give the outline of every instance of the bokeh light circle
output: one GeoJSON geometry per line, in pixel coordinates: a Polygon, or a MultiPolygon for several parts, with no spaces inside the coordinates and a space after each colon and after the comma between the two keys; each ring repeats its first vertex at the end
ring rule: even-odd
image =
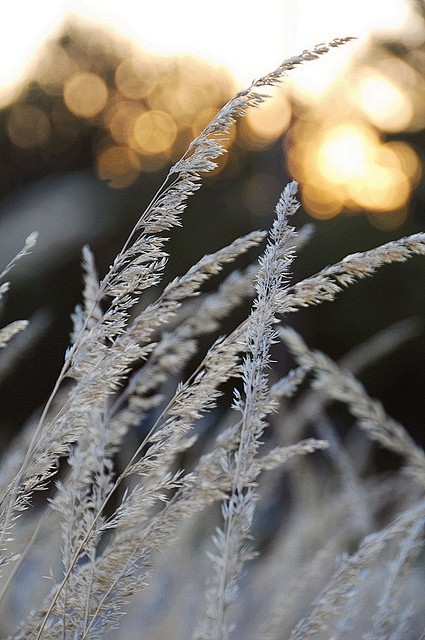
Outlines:
{"type": "Polygon", "coordinates": [[[9,137],[13,144],[23,149],[31,149],[42,146],[48,139],[50,135],[51,128],[49,120],[46,114],[40,108],[30,105],[26,106],[22,105],[14,108],[11,113],[7,122],[7,130],[9,137]]]}
{"type": "Polygon", "coordinates": [[[173,145],[178,133],[177,125],[170,115],[162,111],[157,110],[153,110],[144,113],[138,117],[134,124],[132,145],[135,150],[148,155],[153,155],[163,153],[169,151],[173,145]]]}
{"type": "Polygon", "coordinates": [[[64,86],[64,100],[67,107],[74,115],[84,118],[92,118],[101,112],[104,108],[107,102],[108,96],[108,90],[105,81],[99,76],[91,72],[78,72],[72,76],[64,86]]]}

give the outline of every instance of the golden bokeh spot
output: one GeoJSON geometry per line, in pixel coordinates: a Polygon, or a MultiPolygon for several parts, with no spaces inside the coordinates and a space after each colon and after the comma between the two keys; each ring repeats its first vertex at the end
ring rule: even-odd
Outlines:
{"type": "Polygon", "coordinates": [[[147,155],[152,155],[164,153],[170,150],[175,142],[178,130],[175,122],[170,115],[162,111],[155,110],[146,112],[139,116],[133,126],[133,135],[130,144],[135,150],[147,155]]]}
{"type": "Polygon", "coordinates": [[[291,126],[286,135],[283,143],[284,151],[286,154],[288,167],[291,175],[296,179],[303,183],[313,176],[311,175],[319,173],[315,161],[315,154],[320,140],[321,132],[317,124],[306,120],[300,119],[291,126]]]}
{"type": "MultiPolygon", "coordinates": [[[[314,217],[323,218],[333,217],[345,206],[352,209],[361,208],[378,212],[383,211],[398,211],[405,207],[411,194],[411,181],[417,166],[413,150],[406,143],[393,143],[381,144],[375,132],[359,123],[353,121],[332,126],[310,142],[298,145],[291,149],[288,158],[288,165],[294,176],[303,182],[303,194],[307,211],[314,217]]],[[[395,224],[395,217],[391,224],[395,224]]]]}
{"type": "Polygon", "coordinates": [[[413,184],[417,184],[421,177],[422,172],[420,159],[412,147],[408,143],[396,140],[388,142],[381,147],[388,149],[396,155],[400,168],[413,184]]]}
{"type": "Polygon", "coordinates": [[[158,81],[155,65],[150,61],[146,62],[141,57],[131,57],[124,60],[117,68],[115,74],[115,83],[117,88],[124,97],[136,100],[139,100],[149,95],[155,87],[158,81]]]}
{"type": "Polygon", "coordinates": [[[371,209],[377,211],[388,211],[400,209],[406,205],[409,199],[411,191],[411,187],[408,178],[401,170],[394,167],[384,166],[376,164],[369,166],[362,180],[354,181],[348,185],[350,195],[356,203],[365,209],[371,209]]]}
{"type": "Polygon", "coordinates": [[[357,84],[354,91],[354,99],[371,122],[382,130],[390,132],[397,132],[408,128],[413,118],[414,112],[412,103],[407,93],[391,79],[380,73],[371,71],[365,71],[357,84]]]}
{"type": "Polygon", "coordinates": [[[402,171],[402,164],[401,160],[399,156],[391,146],[386,144],[380,144],[377,148],[374,160],[376,164],[383,166],[383,167],[395,169],[402,171]]]}
{"type": "Polygon", "coordinates": [[[258,147],[267,146],[283,134],[289,125],[291,118],[291,107],[289,101],[285,95],[281,93],[273,99],[266,102],[262,105],[261,109],[254,109],[248,112],[247,116],[247,120],[252,136],[254,146],[258,147]]]}
{"type": "Polygon", "coordinates": [[[218,109],[212,108],[214,107],[209,107],[199,112],[194,118],[192,122],[192,133],[194,138],[198,136],[209,123],[217,114],[218,109]]]}
{"type": "Polygon", "coordinates": [[[369,128],[353,121],[332,126],[325,131],[320,145],[316,152],[317,169],[325,179],[332,183],[343,184],[361,179],[367,170],[370,163],[374,158],[379,140],[376,134],[369,128]]]}
{"type": "Polygon", "coordinates": [[[425,125],[425,102],[423,98],[423,79],[419,71],[424,66],[423,52],[418,50],[414,50],[409,53],[409,64],[405,61],[391,55],[385,56],[381,59],[375,62],[378,72],[391,81],[407,97],[412,113],[411,119],[404,129],[413,132],[422,130],[425,125]]]}
{"type": "Polygon", "coordinates": [[[201,61],[189,54],[190,55],[181,55],[175,59],[176,70],[180,79],[186,84],[198,85],[203,83],[205,75],[210,74],[212,69],[208,63],[201,62],[201,61]]]}
{"type": "Polygon", "coordinates": [[[199,87],[195,92],[191,87],[181,86],[175,94],[175,98],[174,107],[176,114],[185,125],[190,126],[197,114],[214,105],[213,96],[207,92],[205,88],[199,87]]]}
{"type": "Polygon", "coordinates": [[[96,74],[89,72],[78,72],[71,77],[66,83],[64,89],[64,100],[66,105],[70,112],[79,117],[86,118],[92,118],[101,112],[104,108],[107,102],[108,96],[108,90],[106,84],[102,78],[96,74]]]}
{"type": "Polygon", "coordinates": [[[51,128],[49,120],[47,116],[42,110],[37,107],[31,106],[17,106],[12,111],[7,122],[7,129],[9,137],[12,143],[23,149],[31,149],[42,146],[48,139],[50,135],[51,128]]]}
{"type": "Polygon", "coordinates": [[[202,107],[196,105],[192,100],[198,100],[197,95],[206,96],[206,105],[204,107],[217,105],[217,107],[222,105],[238,91],[237,86],[234,79],[229,70],[222,66],[214,65],[210,62],[202,61],[201,59],[188,55],[190,56],[180,56],[176,61],[176,67],[174,73],[178,77],[180,85],[185,88],[186,99],[193,105],[190,108],[193,114],[199,113],[202,107]]]}
{"type": "Polygon", "coordinates": [[[287,154],[286,160],[290,174],[297,180],[303,183],[320,181],[322,184],[324,181],[323,176],[317,166],[317,151],[319,143],[316,139],[309,141],[302,141],[297,144],[290,147],[287,154]]]}
{"type": "Polygon", "coordinates": [[[182,127],[190,126],[196,115],[205,109],[212,106],[213,102],[210,95],[201,87],[193,88],[182,83],[174,83],[165,87],[159,87],[151,93],[148,99],[148,103],[151,109],[165,112],[172,116],[175,121],[182,127]]]}
{"type": "Polygon", "coordinates": [[[312,184],[308,183],[302,186],[302,200],[304,209],[314,218],[322,220],[331,219],[337,216],[343,210],[343,203],[329,191],[312,184]]]}
{"type": "Polygon", "coordinates": [[[299,146],[293,146],[288,152],[286,160],[289,172],[292,177],[299,182],[303,182],[306,177],[305,164],[305,157],[304,150],[299,146]]]}
{"type": "Polygon", "coordinates": [[[106,126],[107,126],[114,141],[120,144],[127,143],[131,140],[134,126],[137,119],[145,110],[139,105],[133,102],[127,101],[120,101],[107,110],[104,119],[106,126]]]}
{"type": "Polygon", "coordinates": [[[423,85],[423,80],[421,83],[415,86],[409,94],[409,99],[411,100],[413,108],[413,116],[411,121],[408,127],[407,126],[407,131],[412,132],[418,132],[422,131],[425,127],[425,105],[423,85]]]}
{"type": "Polygon", "coordinates": [[[322,101],[335,79],[339,73],[344,73],[344,69],[349,52],[349,48],[344,52],[342,47],[338,52],[338,56],[327,55],[323,56],[312,64],[301,65],[292,71],[288,82],[290,90],[296,101],[310,105],[322,101]]]}
{"type": "Polygon", "coordinates": [[[43,55],[37,64],[36,73],[38,81],[46,93],[53,95],[60,95],[62,92],[62,86],[68,77],[76,73],[78,69],[77,65],[62,47],[56,46],[53,50],[48,52],[47,55],[43,55]]]}
{"type": "Polygon", "coordinates": [[[362,209],[371,214],[373,224],[386,229],[396,228],[404,221],[412,189],[421,176],[421,162],[414,150],[407,142],[398,141],[382,142],[380,130],[391,132],[416,130],[425,118],[425,102],[420,98],[418,73],[411,67],[392,58],[385,57],[374,61],[375,68],[367,67],[355,71],[348,80],[340,79],[337,83],[339,94],[343,91],[342,103],[333,100],[333,89],[322,95],[299,85],[293,90],[298,99],[292,105],[296,121],[286,132],[284,146],[287,153],[287,164],[292,175],[301,182],[305,207],[312,216],[319,218],[333,217],[343,210],[357,211],[362,209]],[[342,109],[352,114],[347,120],[343,120],[342,109]],[[383,217],[387,211],[388,218],[383,217]]]}
{"type": "Polygon", "coordinates": [[[140,164],[136,153],[124,146],[110,146],[100,152],[96,159],[96,170],[97,174],[101,180],[108,181],[110,186],[114,188],[124,188],[134,183],[138,176],[140,171],[140,164]]]}

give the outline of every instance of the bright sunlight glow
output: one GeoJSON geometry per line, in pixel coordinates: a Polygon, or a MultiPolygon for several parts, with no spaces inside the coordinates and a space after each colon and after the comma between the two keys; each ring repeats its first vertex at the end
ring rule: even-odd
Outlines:
{"type": "Polygon", "coordinates": [[[374,154],[378,139],[370,130],[361,126],[347,123],[330,128],[326,131],[322,145],[318,149],[318,160],[317,164],[324,176],[333,182],[343,184],[354,179],[358,179],[364,175],[374,154]]]}
{"type": "Polygon", "coordinates": [[[372,71],[368,73],[364,72],[358,84],[357,89],[358,96],[357,99],[358,103],[370,121],[378,127],[384,130],[394,132],[400,131],[408,127],[413,117],[413,106],[407,93],[401,87],[396,85],[391,79],[377,72],[372,71]]]}
{"type": "MultiPolygon", "coordinates": [[[[339,0],[254,0],[216,0],[212,3],[203,3],[198,0],[186,0],[158,2],[137,2],[129,0],[44,0],[36,3],[26,2],[24,8],[20,2],[8,3],[0,25],[0,91],[5,102],[5,95],[26,70],[45,39],[57,32],[64,20],[72,14],[94,21],[133,40],[137,46],[164,55],[178,53],[198,56],[228,69],[240,85],[248,83],[255,77],[268,71],[286,57],[322,41],[348,35],[367,36],[373,29],[393,29],[407,19],[407,6],[404,0],[359,0],[355,3],[344,3],[339,0]]],[[[332,64],[331,58],[341,60],[340,50],[337,56],[325,56],[332,64]]]]}

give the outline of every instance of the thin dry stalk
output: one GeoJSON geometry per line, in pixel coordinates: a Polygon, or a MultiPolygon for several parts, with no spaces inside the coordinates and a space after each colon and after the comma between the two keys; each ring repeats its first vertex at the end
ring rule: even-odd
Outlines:
{"type": "Polygon", "coordinates": [[[315,378],[314,387],[326,393],[330,398],[346,403],[353,416],[357,418],[358,425],[366,434],[369,438],[406,459],[406,472],[413,476],[421,485],[425,485],[425,453],[413,440],[403,426],[385,413],[383,406],[379,401],[371,399],[362,385],[347,371],[342,370],[327,356],[321,352],[310,350],[298,334],[293,329],[285,328],[281,330],[280,335],[300,364],[311,367],[314,372],[315,378]]]}

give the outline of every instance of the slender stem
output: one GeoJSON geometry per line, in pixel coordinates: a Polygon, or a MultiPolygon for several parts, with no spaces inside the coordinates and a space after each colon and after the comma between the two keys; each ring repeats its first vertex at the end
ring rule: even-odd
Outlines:
{"type": "Polygon", "coordinates": [[[46,507],[33,532],[25,548],[21,554],[18,561],[13,567],[7,578],[4,583],[2,589],[0,593],[0,601],[1,603],[10,586],[12,582],[30,551],[33,545],[46,521],[50,513],[50,508],[46,507]]]}
{"type": "Polygon", "coordinates": [[[95,622],[98,615],[104,603],[113,590],[116,585],[124,574],[129,564],[136,555],[139,549],[139,545],[134,548],[130,557],[127,561],[122,569],[115,578],[110,586],[107,590],[103,595],[95,611],[92,616],[90,623],[86,626],[88,622],[88,617],[89,613],[87,610],[87,613],[85,624],[86,627],[84,633],[80,640],[84,640],[95,622]]]}
{"type": "MultiPolygon", "coordinates": [[[[177,393],[170,400],[133,455],[125,468],[117,478],[114,483],[99,509],[84,537],[76,551],[64,576],[55,594],[42,622],[35,640],[39,640],[60,594],[71,574],[74,567],[103,512],[110,498],[127,475],[136,458],[142,451],[168,411],[175,404],[182,392],[186,389],[201,370],[205,361],[205,358],[177,393]]],[[[244,329],[247,323],[246,319],[230,334],[229,339],[234,340],[244,329]]]]}
{"type": "MultiPolygon", "coordinates": [[[[100,284],[98,293],[72,346],[63,365],[52,391],[45,405],[21,466],[13,482],[13,487],[12,492],[9,496],[7,509],[3,531],[8,531],[12,519],[21,483],[30,460],[36,448],[46,420],[48,413],[60,387],[72,362],[73,356],[80,345],[82,337],[88,325],[89,320],[96,306],[104,296],[108,284],[115,273],[115,269],[113,265],[103,280],[100,284]]],[[[147,207],[142,217],[145,221],[148,220],[155,204],[166,189],[165,186],[169,178],[168,174],[147,207]]],[[[120,253],[123,254],[126,250],[140,225],[140,218],[134,226],[123,247],[120,253]]],[[[168,189],[178,181],[177,177],[167,188],[168,189]]],[[[63,409],[63,407],[53,419],[55,421],[63,409]]],[[[0,506],[4,503],[6,496],[5,495],[0,502],[0,506]]],[[[0,541],[3,539],[4,534],[2,534],[0,541]]],[[[100,319],[97,324],[101,323],[100,319]]]]}
{"type": "MultiPolygon", "coordinates": [[[[101,283],[97,294],[73,345],[72,346],[64,363],[51,393],[44,408],[23,462],[17,476],[17,485],[19,485],[29,460],[36,446],[41,431],[44,425],[48,412],[55,397],[63,381],[72,361],[72,358],[79,345],[95,307],[100,302],[104,295],[108,284],[115,272],[113,265],[101,283]]],[[[148,220],[153,207],[160,196],[168,179],[167,176],[147,207],[143,219],[148,220]]],[[[134,226],[123,247],[120,253],[124,253],[130,244],[132,239],[140,224],[140,219],[134,226]]],[[[171,186],[176,182],[174,181],[170,186],[171,186]]],[[[99,320],[97,324],[101,324],[99,320]]]]}

